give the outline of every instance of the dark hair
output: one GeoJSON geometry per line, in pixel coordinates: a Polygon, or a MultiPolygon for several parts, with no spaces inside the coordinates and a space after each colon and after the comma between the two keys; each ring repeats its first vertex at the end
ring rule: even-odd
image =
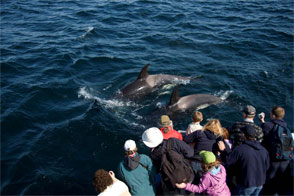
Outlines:
{"type": "Polygon", "coordinates": [[[137,152],[138,151],[137,147],[133,150],[129,150],[125,151],[125,154],[128,155],[126,156],[131,155],[137,152]]]}
{"type": "Polygon", "coordinates": [[[103,169],[100,169],[96,171],[93,178],[93,185],[96,190],[96,191],[100,192],[100,193],[104,191],[107,187],[108,186],[113,184],[113,181],[111,177],[108,172],[103,169]]]}
{"type": "Polygon", "coordinates": [[[276,106],[274,107],[273,107],[271,111],[272,115],[274,115],[276,118],[281,120],[281,118],[282,120],[285,114],[285,112],[284,108],[283,108],[280,106],[276,106]]]}
{"type": "Polygon", "coordinates": [[[216,160],[216,161],[209,164],[205,164],[202,160],[201,163],[201,165],[204,171],[207,172],[214,167],[217,167],[215,168],[220,167],[218,166],[222,163],[218,160],[216,160]]]}

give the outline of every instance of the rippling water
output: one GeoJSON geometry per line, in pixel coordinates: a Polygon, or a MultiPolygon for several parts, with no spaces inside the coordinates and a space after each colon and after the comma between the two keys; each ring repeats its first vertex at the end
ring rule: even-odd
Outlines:
{"type": "MultiPolygon", "coordinates": [[[[95,194],[91,182],[94,171],[100,168],[116,170],[118,163],[122,158],[124,141],[130,138],[136,140],[141,152],[148,153],[140,138],[145,129],[156,124],[158,119],[153,114],[168,103],[174,84],[164,86],[145,98],[138,101],[126,101],[118,98],[119,90],[137,78],[139,72],[145,64],[150,63],[149,72],[153,74],[159,73],[180,75],[195,78],[188,83],[180,85],[178,93],[182,96],[195,93],[206,93],[219,96],[225,101],[221,104],[201,109],[205,118],[219,118],[223,126],[230,126],[236,121],[241,119],[240,109],[246,104],[253,104],[258,112],[266,111],[268,121],[270,108],[275,105],[282,105],[286,110],[286,120],[293,129],[293,0],[230,1],[226,0],[210,1],[191,0],[181,1],[144,1],[134,0],[118,1],[92,0],[78,1],[45,1],[32,0],[30,1],[1,1],[1,168],[1,194],[29,195],[42,194],[95,194]]],[[[174,120],[175,129],[185,129],[191,118],[191,114],[187,112],[174,120]]]]}

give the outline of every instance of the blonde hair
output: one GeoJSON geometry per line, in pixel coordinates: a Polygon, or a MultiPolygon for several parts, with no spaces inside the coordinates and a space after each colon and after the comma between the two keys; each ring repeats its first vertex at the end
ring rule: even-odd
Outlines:
{"type": "Polygon", "coordinates": [[[194,111],[192,117],[193,121],[196,122],[201,122],[203,120],[203,116],[201,112],[197,111],[194,111]]]}
{"type": "Polygon", "coordinates": [[[219,136],[223,136],[223,129],[219,120],[217,119],[212,119],[210,120],[204,125],[202,130],[204,131],[207,130],[212,131],[210,132],[214,133],[214,135],[219,136]]]}

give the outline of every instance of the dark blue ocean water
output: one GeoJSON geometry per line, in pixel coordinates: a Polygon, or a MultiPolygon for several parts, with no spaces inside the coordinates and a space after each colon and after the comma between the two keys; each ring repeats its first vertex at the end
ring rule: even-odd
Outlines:
{"type": "MultiPolygon", "coordinates": [[[[275,105],[282,105],[286,110],[285,119],[293,129],[293,17],[293,0],[257,0],[231,1],[227,0],[207,1],[198,0],[172,1],[107,0],[61,1],[36,0],[26,1],[22,0],[10,1],[2,0],[1,5],[1,171],[1,194],[26,195],[49,195],[66,194],[71,195],[96,194],[91,183],[94,172],[100,168],[116,171],[117,166],[123,155],[123,144],[126,139],[136,139],[140,152],[148,154],[148,150],[141,142],[141,132],[157,123],[156,110],[168,103],[174,84],[164,86],[140,101],[127,101],[117,98],[120,89],[137,78],[139,72],[145,64],[150,63],[149,71],[152,75],[157,73],[172,74],[197,78],[179,86],[180,96],[196,93],[204,93],[216,95],[224,99],[223,103],[201,109],[205,118],[219,118],[223,126],[230,126],[236,121],[241,120],[241,110],[244,105],[251,104],[255,106],[258,112],[264,111],[268,121],[270,108],[275,105]]],[[[191,113],[184,113],[174,120],[175,128],[183,131],[191,120],[191,113]]]]}

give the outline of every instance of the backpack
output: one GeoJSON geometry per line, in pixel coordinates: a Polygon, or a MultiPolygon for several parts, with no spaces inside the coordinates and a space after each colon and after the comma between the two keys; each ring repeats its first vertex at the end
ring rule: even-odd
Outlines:
{"type": "Polygon", "coordinates": [[[283,127],[277,124],[275,124],[272,130],[272,135],[270,144],[271,150],[271,158],[275,160],[281,160],[279,161],[286,160],[290,160],[294,159],[294,140],[293,140],[291,131],[286,127],[283,127]]]}
{"type": "Polygon", "coordinates": [[[191,166],[188,161],[189,160],[184,159],[179,153],[171,149],[171,140],[167,140],[167,148],[166,152],[162,155],[162,160],[160,170],[165,181],[169,181],[174,188],[175,188],[175,183],[179,183],[186,182],[190,181],[193,176],[193,171],[191,166]]]}

